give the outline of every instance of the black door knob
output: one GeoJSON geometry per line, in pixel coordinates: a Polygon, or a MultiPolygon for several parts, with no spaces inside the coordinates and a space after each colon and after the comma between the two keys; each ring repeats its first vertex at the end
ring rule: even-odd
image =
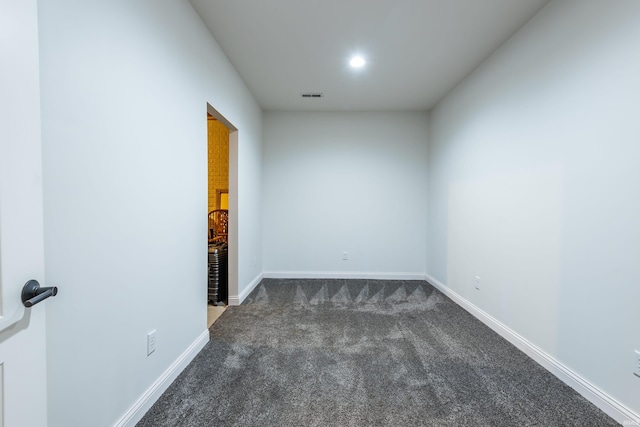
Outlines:
{"type": "Polygon", "coordinates": [[[29,280],[23,287],[21,296],[22,302],[25,307],[31,307],[49,297],[57,295],[58,290],[57,287],[41,287],[37,280],[29,280]]]}

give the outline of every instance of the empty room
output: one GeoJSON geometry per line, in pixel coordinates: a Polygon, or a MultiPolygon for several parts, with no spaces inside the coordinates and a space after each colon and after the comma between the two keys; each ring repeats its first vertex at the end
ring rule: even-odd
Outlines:
{"type": "Polygon", "coordinates": [[[327,0],[323,1],[139,0],[2,0],[0,191],[0,427],[129,426],[640,426],[640,242],[640,0],[327,0]],[[224,150],[211,145],[212,123],[224,126],[224,150]],[[223,160],[220,171],[212,170],[211,158],[223,160]]]}

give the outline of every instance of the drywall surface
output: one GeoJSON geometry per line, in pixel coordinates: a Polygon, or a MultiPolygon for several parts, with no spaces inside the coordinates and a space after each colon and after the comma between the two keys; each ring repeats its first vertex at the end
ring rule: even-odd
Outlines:
{"type": "Polygon", "coordinates": [[[264,269],[266,275],[274,272],[319,273],[386,273],[399,274],[424,273],[426,254],[426,198],[428,117],[421,112],[368,113],[364,112],[310,113],[267,112],[264,119],[264,269]],[[348,260],[343,260],[343,251],[348,252],[348,260]]]}
{"type": "Polygon", "coordinates": [[[640,348],[639,324],[640,276],[640,187],[640,55],[640,1],[553,1],[434,108],[431,115],[429,158],[429,246],[428,273],[632,410],[640,413],[640,379],[632,374],[634,349],[640,348]],[[475,277],[480,276],[480,290],[475,289],[475,277]]]}
{"type": "Polygon", "coordinates": [[[261,259],[260,206],[261,110],[188,1],[114,0],[91,1],[45,0],[39,2],[42,93],[45,254],[46,282],[60,287],[55,306],[48,307],[49,426],[111,426],[206,328],[207,208],[207,102],[212,105],[239,129],[239,238],[240,290],[259,273],[261,259]],[[156,352],[147,357],[146,332],[156,329],[156,352]],[[257,257],[257,268],[245,262],[257,257]]]}

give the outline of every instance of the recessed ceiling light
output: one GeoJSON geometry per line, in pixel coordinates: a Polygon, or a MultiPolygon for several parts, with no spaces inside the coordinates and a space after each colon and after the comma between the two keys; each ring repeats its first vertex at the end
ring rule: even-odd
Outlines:
{"type": "Polygon", "coordinates": [[[359,68],[363,67],[366,63],[365,59],[361,56],[357,55],[359,56],[356,56],[352,57],[349,63],[351,67],[355,68],[359,68]]]}

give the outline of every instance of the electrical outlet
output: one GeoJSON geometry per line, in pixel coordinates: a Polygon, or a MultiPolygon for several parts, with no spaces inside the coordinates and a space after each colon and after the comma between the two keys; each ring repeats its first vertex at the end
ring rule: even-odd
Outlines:
{"type": "Polygon", "coordinates": [[[481,278],[479,276],[475,276],[475,288],[476,290],[480,290],[480,284],[481,278]]]}
{"type": "Polygon", "coordinates": [[[156,331],[155,329],[147,333],[147,356],[151,355],[156,349],[156,331]]]}
{"type": "Polygon", "coordinates": [[[634,353],[634,368],[633,372],[636,376],[640,377],[640,352],[639,350],[635,350],[634,353]]]}
{"type": "Polygon", "coordinates": [[[342,260],[348,260],[348,253],[347,251],[343,251],[343,256],[342,260]]]}

